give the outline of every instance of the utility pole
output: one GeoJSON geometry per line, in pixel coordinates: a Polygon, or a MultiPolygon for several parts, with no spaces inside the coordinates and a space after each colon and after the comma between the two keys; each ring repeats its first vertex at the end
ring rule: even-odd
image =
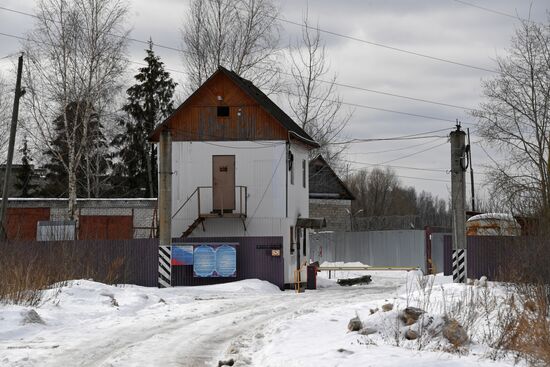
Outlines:
{"type": "Polygon", "coordinates": [[[452,254],[453,276],[453,281],[457,283],[465,283],[467,278],[467,272],[465,216],[465,172],[467,168],[468,162],[466,158],[467,152],[467,147],[465,143],[465,139],[466,133],[461,130],[460,122],[457,119],[456,130],[450,133],[451,151],[451,185],[453,221],[452,220],[453,230],[452,242],[453,248],[452,254]]]}
{"type": "Polygon", "coordinates": [[[160,132],[159,145],[159,194],[158,198],[159,218],[159,256],[158,279],[158,284],[159,288],[171,287],[171,229],[172,209],[171,205],[172,195],[172,142],[171,133],[168,129],[164,129],[160,132]]]}
{"type": "Polygon", "coordinates": [[[8,154],[5,171],[2,200],[0,211],[0,240],[3,240],[7,238],[7,224],[6,220],[8,201],[8,194],[11,170],[13,158],[16,133],[18,119],[19,103],[20,97],[25,93],[21,91],[21,80],[23,64],[23,55],[19,55],[16,83],[12,116],[8,149],[8,154]]]}

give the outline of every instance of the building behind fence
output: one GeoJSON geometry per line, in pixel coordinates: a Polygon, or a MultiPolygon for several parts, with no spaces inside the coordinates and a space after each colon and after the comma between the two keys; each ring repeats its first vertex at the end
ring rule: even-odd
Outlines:
{"type": "MultiPolygon", "coordinates": [[[[82,240],[127,240],[135,238],[152,238],[156,236],[157,220],[157,199],[137,198],[119,198],[115,199],[77,199],[75,230],[76,238],[82,240]]],[[[58,222],[68,220],[67,199],[61,198],[57,199],[39,198],[10,198],[8,203],[7,220],[7,234],[9,240],[36,240],[39,222],[44,226],[49,222],[58,222]]]]}

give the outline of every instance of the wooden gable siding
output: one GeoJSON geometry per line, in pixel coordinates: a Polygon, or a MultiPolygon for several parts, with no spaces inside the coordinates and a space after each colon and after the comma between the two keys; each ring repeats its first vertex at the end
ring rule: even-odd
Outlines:
{"type": "Polygon", "coordinates": [[[277,121],[256,102],[223,73],[218,73],[194,93],[170,119],[169,124],[173,141],[215,141],[238,140],[287,140],[287,132],[284,126],[277,121]],[[229,106],[229,117],[217,117],[217,106],[229,106]],[[222,100],[218,101],[218,96],[223,96],[222,100]]]}

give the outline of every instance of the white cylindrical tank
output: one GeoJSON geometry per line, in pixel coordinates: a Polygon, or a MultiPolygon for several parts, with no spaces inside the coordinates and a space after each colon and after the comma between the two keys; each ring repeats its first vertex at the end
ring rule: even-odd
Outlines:
{"type": "Polygon", "coordinates": [[[468,236],[517,236],[521,235],[521,227],[511,214],[501,213],[486,213],[482,214],[476,215],[468,219],[466,223],[466,231],[468,236]]]}

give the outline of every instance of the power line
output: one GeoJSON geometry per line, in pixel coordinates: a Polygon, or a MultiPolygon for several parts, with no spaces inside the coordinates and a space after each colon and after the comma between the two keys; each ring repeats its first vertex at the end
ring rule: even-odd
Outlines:
{"type": "MultiPolygon", "coordinates": [[[[54,19],[45,18],[41,18],[41,17],[34,14],[21,11],[1,6],[0,5],[0,10],[3,10],[14,13],[31,17],[38,19],[44,19],[51,22],[60,23],[60,22],[54,19]]],[[[149,41],[145,41],[134,38],[128,37],[127,35],[123,35],[114,33],[106,33],[109,35],[115,37],[128,39],[130,41],[147,45],[149,45],[149,41]]],[[[161,44],[153,43],[157,47],[180,52],[186,52],[185,50],[178,48],[161,44]]]]}
{"type": "MultiPolygon", "coordinates": [[[[428,138],[433,138],[433,135],[426,135],[449,130],[448,127],[444,129],[432,130],[430,131],[412,134],[403,135],[399,136],[378,138],[360,138],[352,139],[347,141],[339,142],[327,143],[333,145],[338,145],[354,143],[371,142],[385,141],[408,140],[412,140],[428,138]]],[[[442,138],[445,136],[437,136],[437,138],[442,138]]]]}
{"type": "MultiPolygon", "coordinates": [[[[348,102],[344,102],[340,100],[329,99],[320,97],[316,97],[310,96],[311,99],[320,100],[327,102],[335,103],[339,103],[341,104],[359,108],[364,108],[384,112],[398,114],[407,116],[423,118],[433,120],[455,123],[457,121],[450,119],[420,114],[402,111],[384,108],[361,104],[348,102]]],[[[300,97],[295,93],[288,92],[288,94],[300,97]]],[[[468,124],[467,122],[462,124],[468,124]]]]}
{"type": "Polygon", "coordinates": [[[452,0],[458,3],[472,7],[483,10],[485,11],[503,16],[517,20],[533,23],[540,24],[539,22],[533,21],[532,20],[523,18],[518,15],[515,15],[511,14],[501,11],[489,8],[461,0],[452,0]]]}
{"type": "MultiPolygon", "coordinates": [[[[316,30],[320,32],[370,45],[408,54],[432,60],[469,68],[494,73],[499,73],[499,71],[447,59],[400,48],[351,36],[332,31],[327,30],[317,27],[307,26],[303,24],[275,16],[269,16],[272,18],[288,24],[291,24],[303,28],[316,30]]],[[[0,9],[11,12],[40,19],[37,15],[1,6],[0,9]]],[[[159,44],[154,44],[158,47],[185,53],[189,51],[178,48],[159,44]]],[[[123,35],[111,34],[112,36],[125,37],[132,41],[145,44],[149,44],[149,42],[137,39],[133,39],[123,35]]],[[[56,21],[49,19],[45,19],[51,21],[56,21]]]]}
{"type": "MultiPolygon", "coordinates": [[[[425,115],[390,109],[382,108],[366,105],[354,103],[345,102],[338,100],[323,99],[319,97],[311,97],[312,99],[316,99],[323,100],[328,102],[339,103],[355,107],[368,109],[375,110],[383,112],[391,113],[403,115],[434,120],[455,123],[455,120],[448,119],[444,118],[425,115]]],[[[0,35],[28,41],[29,39],[19,36],[11,34],[0,32],[0,35]]],[[[135,61],[131,61],[129,62],[145,65],[141,63],[136,61],[135,61]]],[[[289,93],[289,94],[297,96],[297,94],[293,93],[289,93]]],[[[462,123],[465,125],[474,125],[467,123],[462,123]]],[[[48,44],[44,42],[40,41],[39,43],[48,44]]],[[[177,71],[183,73],[183,71],[177,71]]]]}
{"type": "MultiPolygon", "coordinates": [[[[474,108],[457,105],[443,102],[435,101],[427,99],[409,96],[367,88],[362,87],[345,83],[342,83],[334,81],[321,79],[316,79],[316,81],[327,84],[331,84],[342,87],[357,90],[388,96],[392,97],[405,99],[414,101],[421,102],[448,107],[464,110],[474,111],[474,108]]],[[[251,67],[261,70],[275,72],[295,78],[296,76],[291,73],[258,66],[255,65],[251,67]]]]}
{"type": "Polygon", "coordinates": [[[357,152],[348,152],[349,155],[374,155],[378,154],[394,152],[401,151],[429,144],[434,142],[440,138],[435,138],[435,139],[425,142],[419,143],[421,144],[416,144],[405,147],[400,148],[383,150],[377,151],[357,152]]]}
{"type": "Polygon", "coordinates": [[[456,65],[473,69],[494,73],[500,73],[499,71],[464,63],[443,58],[429,55],[396,47],[387,45],[380,43],[370,41],[347,35],[342,34],[317,27],[309,26],[305,26],[304,24],[288,20],[278,17],[272,16],[272,18],[276,19],[283,22],[304,28],[312,29],[320,32],[347,39],[383,48],[416,56],[432,60],[456,65]]]}
{"type": "Polygon", "coordinates": [[[368,166],[373,167],[384,167],[409,170],[421,171],[434,172],[445,173],[449,170],[445,169],[425,168],[418,167],[402,166],[389,165],[383,164],[370,163],[352,160],[342,159],[342,161],[350,163],[359,164],[368,166]]]}
{"type": "MultiPolygon", "coordinates": [[[[368,92],[393,97],[437,105],[464,110],[474,111],[473,108],[421,98],[409,96],[362,87],[345,83],[334,82],[328,80],[318,79],[319,82],[333,84],[341,87],[368,92]]],[[[157,47],[180,52],[185,53],[192,53],[189,51],[174,47],[152,42],[153,45],[157,47]]],[[[0,9],[40,19],[41,18],[33,14],[20,11],[0,6],[0,9]]],[[[265,71],[274,71],[286,76],[294,77],[293,73],[290,73],[254,65],[253,67],[265,71]]],[[[117,37],[125,37],[128,41],[149,45],[149,42],[121,35],[109,33],[111,35],[117,37]]],[[[174,69],[167,69],[165,70],[184,74],[188,74],[188,72],[174,69]]],[[[46,19],[53,22],[58,22],[58,21],[50,19],[46,19]]],[[[26,40],[25,38],[17,37],[18,39],[26,40]]],[[[139,64],[138,62],[130,61],[133,63],[139,64]]],[[[4,33],[0,33],[1,34],[8,35],[4,33]]]]}
{"type": "Polygon", "coordinates": [[[432,150],[448,143],[447,142],[446,140],[445,142],[431,147],[427,148],[423,150],[419,151],[406,155],[394,159],[388,160],[380,163],[378,164],[383,165],[389,163],[406,158],[413,156],[432,150]]]}

